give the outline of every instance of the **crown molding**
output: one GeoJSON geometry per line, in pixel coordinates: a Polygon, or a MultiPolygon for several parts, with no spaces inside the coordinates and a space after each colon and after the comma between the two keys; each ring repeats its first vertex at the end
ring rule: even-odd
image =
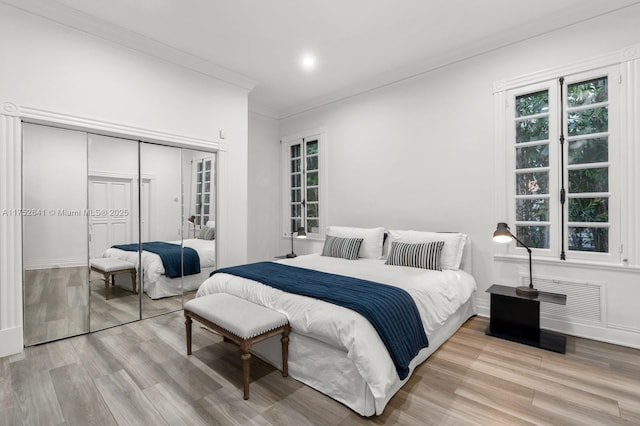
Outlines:
{"type": "Polygon", "coordinates": [[[250,92],[259,82],[239,73],[206,60],[202,58],[151,39],[133,31],[94,17],[62,4],[52,1],[28,0],[0,0],[4,4],[39,17],[108,41],[145,55],[151,56],[200,73],[240,88],[250,92]]]}

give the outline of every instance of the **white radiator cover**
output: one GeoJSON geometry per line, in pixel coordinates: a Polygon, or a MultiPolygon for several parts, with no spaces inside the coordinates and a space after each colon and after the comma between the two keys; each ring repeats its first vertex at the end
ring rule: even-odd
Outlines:
{"type": "MultiPolygon", "coordinates": [[[[566,305],[561,305],[550,303],[540,303],[541,319],[545,318],[573,323],[578,323],[596,325],[604,325],[606,316],[605,307],[605,283],[599,282],[572,280],[540,276],[533,276],[534,287],[542,291],[564,294],[567,296],[566,305]]],[[[525,287],[529,282],[529,275],[520,274],[520,281],[525,287]]]]}

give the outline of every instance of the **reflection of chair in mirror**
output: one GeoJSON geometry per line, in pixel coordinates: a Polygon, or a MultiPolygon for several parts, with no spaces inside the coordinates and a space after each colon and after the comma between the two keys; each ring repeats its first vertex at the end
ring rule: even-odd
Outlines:
{"type": "Polygon", "coordinates": [[[104,275],[105,291],[105,299],[109,301],[110,293],[110,284],[113,285],[114,283],[113,277],[117,274],[127,272],[131,272],[132,290],[136,294],[136,272],[135,265],[129,262],[123,260],[112,258],[97,258],[95,259],[91,259],[90,264],[90,269],[104,275]]]}

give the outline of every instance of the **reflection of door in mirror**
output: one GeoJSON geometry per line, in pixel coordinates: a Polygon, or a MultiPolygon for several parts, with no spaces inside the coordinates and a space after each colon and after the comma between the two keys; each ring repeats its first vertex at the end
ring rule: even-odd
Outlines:
{"type": "Polygon", "coordinates": [[[184,276],[185,293],[184,302],[194,298],[198,287],[215,267],[216,263],[216,186],[216,154],[210,152],[182,149],[183,210],[183,217],[188,219],[183,224],[184,248],[194,248],[199,253],[202,269],[207,275],[203,278],[184,276]]]}
{"type": "Polygon", "coordinates": [[[87,154],[85,133],[39,125],[23,124],[23,208],[22,213],[24,281],[24,342],[26,346],[89,332],[88,268],[86,199],[87,189],[87,154]]]}
{"type": "Polygon", "coordinates": [[[136,291],[139,271],[137,270],[138,260],[137,252],[118,252],[110,247],[114,245],[137,243],[139,226],[138,203],[138,141],[88,134],[88,214],[90,241],[89,245],[91,269],[90,281],[91,289],[91,331],[99,330],[140,319],[139,296],[134,290],[134,281],[136,291]]]}

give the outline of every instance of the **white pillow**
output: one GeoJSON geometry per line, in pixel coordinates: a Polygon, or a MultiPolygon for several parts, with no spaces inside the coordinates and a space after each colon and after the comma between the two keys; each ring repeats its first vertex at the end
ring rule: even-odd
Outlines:
{"type": "Polygon", "coordinates": [[[326,230],[326,235],[345,238],[362,238],[363,240],[359,253],[359,258],[378,259],[382,259],[382,251],[384,228],[380,227],[374,228],[364,228],[337,226],[329,226],[326,230]]]}
{"type": "Polygon", "coordinates": [[[441,265],[442,269],[456,270],[459,269],[465,245],[467,238],[466,234],[451,232],[427,232],[408,230],[409,231],[389,230],[389,245],[395,241],[406,243],[419,243],[441,241],[445,242],[442,252],[441,259],[441,265]]]}

